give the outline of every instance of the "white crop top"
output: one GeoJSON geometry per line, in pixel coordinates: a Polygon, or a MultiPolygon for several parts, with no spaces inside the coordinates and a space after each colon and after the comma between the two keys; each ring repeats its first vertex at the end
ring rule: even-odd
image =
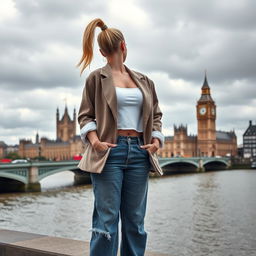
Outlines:
{"type": "Polygon", "coordinates": [[[117,129],[134,129],[139,132],[143,132],[142,117],[143,96],[141,91],[138,87],[134,88],[126,88],[114,86],[116,87],[117,103],[117,110],[118,114],[117,125],[117,129]]]}

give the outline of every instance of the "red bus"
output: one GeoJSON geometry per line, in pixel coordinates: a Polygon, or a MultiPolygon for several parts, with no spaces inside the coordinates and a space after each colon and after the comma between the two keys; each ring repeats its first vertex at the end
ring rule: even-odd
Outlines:
{"type": "Polygon", "coordinates": [[[82,159],[82,155],[81,155],[77,154],[79,155],[74,155],[73,158],[73,160],[81,160],[82,159]]]}
{"type": "Polygon", "coordinates": [[[0,163],[11,163],[12,161],[12,159],[4,158],[2,159],[0,159],[0,163]]]}

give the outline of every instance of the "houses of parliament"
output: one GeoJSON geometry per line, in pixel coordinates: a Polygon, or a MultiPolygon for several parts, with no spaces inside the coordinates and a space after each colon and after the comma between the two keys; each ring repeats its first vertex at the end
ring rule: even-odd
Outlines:
{"type": "Polygon", "coordinates": [[[165,136],[165,143],[164,147],[160,149],[158,154],[162,157],[173,157],[177,156],[182,157],[194,157],[205,156],[209,157],[220,156],[237,156],[237,139],[236,135],[234,131],[226,131],[216,130],[216,105],[214,101],[211,96],[210,89],[208,83],[206,73],[205,75],[204,82],[201,88],[201,95],[197,103],[196,107],[197,129],[197,135],[188,135],[187,130],[187,126],[182,125],[178,126],[174,125],[174,136],[165,136]]]}
{"type": "MultiPolygon", "coordinates": [[[[178,126],[174,125],[174,136],[165,136],[165,143],[164,147],[159,149],[157,153],[161,157],[178,157],[217,156],[233,156],[237,155],[237,139],[234,131],[224,131],[216,130],[216,106],[214,100],[212,99],[206,75],[201,90],[201,95],[196,106],[197,128],[197,135],[188,135],[187,130],[187,126],[182,125],[178,126]]],[[[42,136],[39,141],[39,133],[36,134],[35,143],[30,140],[20,139],[19,148],[19,155],[22,157],[32,158],[40,156],[53,160],[69,160],[75,155],[83,153],[83,143],[79,135],[76,135],[76,127],[77,121],[76,114],[76,110],[73,111],[73,119],[71,119],[68,113],[67,105],[65,105],[64,113],[60,120],[59,110],[57,107],[56,116],[56,138],[54,141],[42,136]]]]}

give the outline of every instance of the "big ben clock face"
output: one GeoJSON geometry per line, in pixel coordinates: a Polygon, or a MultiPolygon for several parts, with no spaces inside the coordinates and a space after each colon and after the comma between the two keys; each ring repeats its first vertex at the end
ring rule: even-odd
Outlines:
{"type": "Polygon", "coordinates": [[[215,113],[215,109],[213,108],[210,110],[212,111],[212,115],[216,114],[215,113]]]}
{"type": "Polygon", "coordinates": [[[206,112],[206,108],[205,107],[201,107],[199,111],[201,115],[204,115],[206,112]]]}

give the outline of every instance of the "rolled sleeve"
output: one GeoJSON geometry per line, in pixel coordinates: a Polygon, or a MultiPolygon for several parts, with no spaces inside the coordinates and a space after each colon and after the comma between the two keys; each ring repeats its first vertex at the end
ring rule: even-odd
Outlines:
{"type": "Polygon", "coordinates": [[[87,133],[90,131],[95,130],[97,130],[97,126],[95,121],[92,121],[88,123],[84,126],[83,127],[80,131],[81,140],[82,140],[84,144],[89,143],[89,141],[87,137],[87,133]]]}
{"type": "Polygon", "coordinates": [[[158,138],[160,141],[160,146],[158,147],[163,148],[165,140],[165,137],[162,132],[156,131],[152,131],[152,138],[158,138]]]}
{"type": "Polygon", "coordinates": [[[81,140],[82,140],[84,144],[89,143],[89,141],[87,137],[87,133],[90,131],[98,129],[97,128],[95,116],[95,85],[94,76],[91,74],[87,77],[83,91],[78,115],[77,119],[80,127],[80,132],[81,140]]]}
{"type": "Polygon", "coordinates": [[[95,118],[95,86],[94,77],[91,75],[89,75],[86,80],[86,82],[83,90],[82,97],[79,110],[77,119],[80,127],[80,131],[87,123],[97,120],[95,118]]]}

